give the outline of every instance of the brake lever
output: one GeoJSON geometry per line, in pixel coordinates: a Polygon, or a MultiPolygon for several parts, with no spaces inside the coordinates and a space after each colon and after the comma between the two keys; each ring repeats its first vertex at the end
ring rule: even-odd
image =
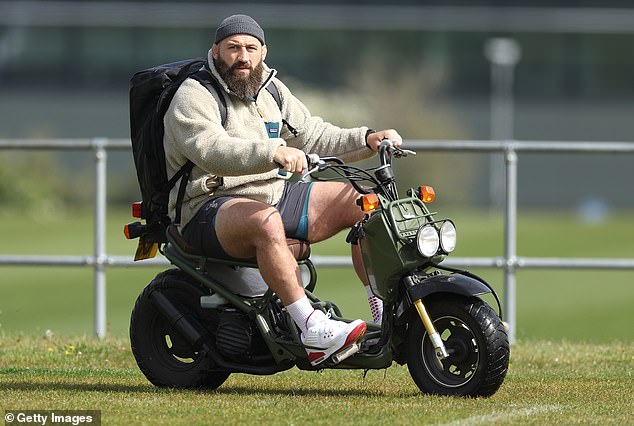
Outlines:
{"type": "Polygon", "coordinates": [[[394,152],[394,155],[397,157],[406,157],[409,155],[416,155],[416,152],[410,150],[398,148],[396,148],[394,152]]]}
{"type": "Polygon", "coordinates": [[[415,155],[417,154],[413,151],[401,148],[399,146],[395,146],[394,142],[391,140],[387,138],[383,138],[381,144],[382,146],[386,146],[387,150],[391,152],[394,156],[399,157],[405,157],[409,155],[415,155]]]}
{"type": "Polygon", "coordinates": [[[300,179],[301,182],[308,182],[310,181],[310,177],[312,173],[318,171],[320,167],[320,165],[317,165],[312,168],[313,169],[308,169],[303,173],[301,178],[300,179]]]}
{"type": "Polygon", "coordinates": [[[325,162],[320,158],[318,154],[306,154],[307,164],[308,162],[309,168],[302,174],[301,181],[306,182],[309,180],[310,176],[313,172],[318,171],[325,162]],[[310,169],[310,164],[315,165],[310,169]]]}

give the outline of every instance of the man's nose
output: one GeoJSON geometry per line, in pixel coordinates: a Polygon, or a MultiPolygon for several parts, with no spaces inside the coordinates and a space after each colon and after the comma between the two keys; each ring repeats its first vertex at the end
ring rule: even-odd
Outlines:
{"type": "Polygon", "coordinates": [[[249,57],[248,52],[246,47],[243,47],[239,49],[238,54],[238,59],[240,59],[242,61],[248,61],[249,59],[249,57]]]}

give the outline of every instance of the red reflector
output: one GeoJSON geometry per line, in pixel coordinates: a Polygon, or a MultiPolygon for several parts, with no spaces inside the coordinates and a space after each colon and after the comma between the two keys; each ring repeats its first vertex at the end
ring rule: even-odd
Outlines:
{"type": "Polygon", "coordinates": [[[125,225],[124,228],[124,234],[126,238],[126,239],[130,239],[130,234],[129,230],[128,225],[125,225]]]}
{"type": "Polygon", "coordinates": [[[142,202],[134,202],[136,203],[132,203],[132,216],[136,218],[141,218],[142,216],[142,202]]]}

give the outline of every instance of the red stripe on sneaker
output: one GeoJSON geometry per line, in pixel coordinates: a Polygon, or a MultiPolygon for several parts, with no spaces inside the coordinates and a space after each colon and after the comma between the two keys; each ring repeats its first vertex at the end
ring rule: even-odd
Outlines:
{"type": "Polygon", "coordinates": [[[363,322],[356,327],[349,333],[345,342],[343,346],[341,347],[346,347],[354,343],[361,338],[364,334],[367,328],[367,326],[365,322],[363,322]]]}
{"type": "Polygon", "coordinates": [[[308,359],[311,364],[313,364],[320,361],[320,358],[322,358],[326,355],[325,352],[312,352],[308,353],[308,359]]]}

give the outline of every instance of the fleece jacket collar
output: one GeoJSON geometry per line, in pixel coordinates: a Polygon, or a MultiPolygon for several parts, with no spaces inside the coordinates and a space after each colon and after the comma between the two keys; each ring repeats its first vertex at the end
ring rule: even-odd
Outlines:
{"type": "Polygon", "coordinates": [[[259,93],[269,85],[277,73],[277,71],[268,67],[265,62],[263,65],[263,83],[257,93],[255,97],[246,99],[239,97],[235,92],[230,89],[226,83],[219,74],[215,66],[212,53],[212,48],[208,52],[208,60],[209,68],[212,74],[217,80],[225,91],[229,94],[237,97],[242,100],[249,101],[255,101],[259,95],[259,93]]]}

